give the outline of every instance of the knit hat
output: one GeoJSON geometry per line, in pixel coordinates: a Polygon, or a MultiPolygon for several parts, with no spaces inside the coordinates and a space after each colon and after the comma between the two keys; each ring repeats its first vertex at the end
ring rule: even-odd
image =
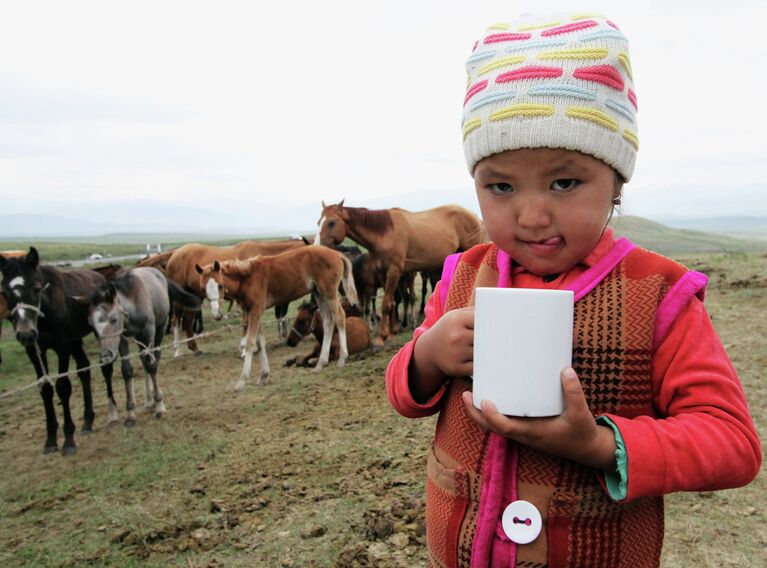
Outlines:
{"type": "Polygon", "coordinates": [[[597,157],[615,169],[628,181],[633,173],[638,145],[636,116],[637,102],[633,84],[627,39],[614,23],[596,14],[575,14],[544,16],[526,14],[513,22],[493,25],[476,44],[466,64],[468,84],[464,102],[463,123],[464,150],[469,170],[472,175],[477,162],[486,157],[503,151],[524,148],[559,148],[578,151],[597,157]]]}

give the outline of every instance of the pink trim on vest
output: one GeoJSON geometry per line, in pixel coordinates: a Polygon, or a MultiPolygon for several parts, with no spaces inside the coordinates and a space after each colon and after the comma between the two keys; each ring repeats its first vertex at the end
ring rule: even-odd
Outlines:
{"type": "Polygon", "coordinates": [[[441,296],[441,308],[444,313],[448,290],[461,255],[461,253],[454,253],[446,257],[443,266],[441,278],[442,285],[441,287],[442,291],[441,296]]]}
{"type": "Polygon", "coordinates": [[[689,271],[682,276],[663,298],[657,310],[652,346],[654,352],[665,338],[679,314],[686,308],[693,296],[697,296],[703,302],[708,278],[705,274],[695,271],[689,271]]]}
{"type": "MultiPolygon", "coordinates": [[[[504,493],[506,482],[510,484],[510,497],[512,502],[517,499],[517,446],[500,435],[491,432],[483,466],[483,479],[478,516],[472,548],[471,567],[489,566],[490,558],[497,529],[498,521],[501,517],[504,504],[504,493]],[[507,479],[508,472],[514,473],[507,479]]],[[[498,566],[500,560],[506,566],[514,566],[516,555],[516,546],[502,533],[501,538],[508,542],[506,558],[493,558],[493,566],[498,566]]]]}

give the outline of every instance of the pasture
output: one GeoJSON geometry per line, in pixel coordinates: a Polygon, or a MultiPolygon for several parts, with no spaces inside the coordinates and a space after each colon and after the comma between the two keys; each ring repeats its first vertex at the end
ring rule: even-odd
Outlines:
{"type": "MultiPolygon", "coordinates": [[[[94,432],[88,436],[77,434],[78,452],[75,456],[43,455],[44,419],[36,388],[0,400],[0,561],[5,566],[283,566],[396,567],[425,566],[423,507],[425,455],[434,430],[435,419],[409,420],[396,416],[385,397],[384,372],[390,356],[411,336],[409,331],[391,337],[382,351],[352,355],[343,369],[331,364],[320,373],[282,365],[284,360],[312,349],[308,339],[291,349],[278,340],[272,310],[263,316],[272,372],[270,384],[257,388],[253,379],[238,396],[231,391],[243,364],[238,355],[240,326],[212,322],[206,312],[205,331],[222,330],[198,342],[205,354],[171,359],[171,349],[164,350],[160,371],[168,414],[159,420],[148,414],[139,414],[135,427],[106,426],[106,394],[100,373],[93,373],[94,432]]],[[[767,566],[767,475],[763,473],[747,488],[713,493],[679,493],[668,497],[663,566],[767,566]]],[[[680,260],[710,276],[707,306],[743,383],[756,424],[764,440],[767,429],[767,386],[762,375],[767,362],[764,344],[767,326],[767,257],[762,252],[688,256],[680,260]]],[[[35,380],[32,368],[6,324],[0,345],[4,359],[0,368],[0,392],[10,391],[35,380]]],[[[82,421],[82,398],[76,381],[71,402],[78,429],[82,421]]],[[[115,393],[122,418],[125,400],[120,373],[115,373],[115,393]]],[[[97,359],[98,347],[91,337],[86,348],[93,362],[97,359]]]]}

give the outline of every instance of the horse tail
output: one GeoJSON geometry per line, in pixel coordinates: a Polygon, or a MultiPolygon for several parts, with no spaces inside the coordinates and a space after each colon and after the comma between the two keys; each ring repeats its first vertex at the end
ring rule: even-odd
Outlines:
{"type": "Polygon", "coordinates": [[[169,279],[167,281],[169,298],[173,304],[177,304],[190,309],[197,310],[201,307],[202,301],[199,297],[186,291],[173,281],[169,279]]]}
{"type": "Polygon", "coordinates": [[[344,292],[352,306],[359,306],[359,301],[353,276],[353,272],[352,263],[346,255],[341,254],[341,258],[343,263],[343,274],[342,283],[344,292]]]}

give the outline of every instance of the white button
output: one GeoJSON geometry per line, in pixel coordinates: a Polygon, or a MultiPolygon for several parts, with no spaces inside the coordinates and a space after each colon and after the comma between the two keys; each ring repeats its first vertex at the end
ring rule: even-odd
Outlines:
{"type": "Polygon", "coordinates": [[[537,538],[540,533],[542,526],[542,521],[540,513],[532,503],[522,500],[518,500],[509,504],[504,511],[502,518],[502,526],[505,533],[512,541],[518,544],[526,544],[531,542],[537,538]]]}

